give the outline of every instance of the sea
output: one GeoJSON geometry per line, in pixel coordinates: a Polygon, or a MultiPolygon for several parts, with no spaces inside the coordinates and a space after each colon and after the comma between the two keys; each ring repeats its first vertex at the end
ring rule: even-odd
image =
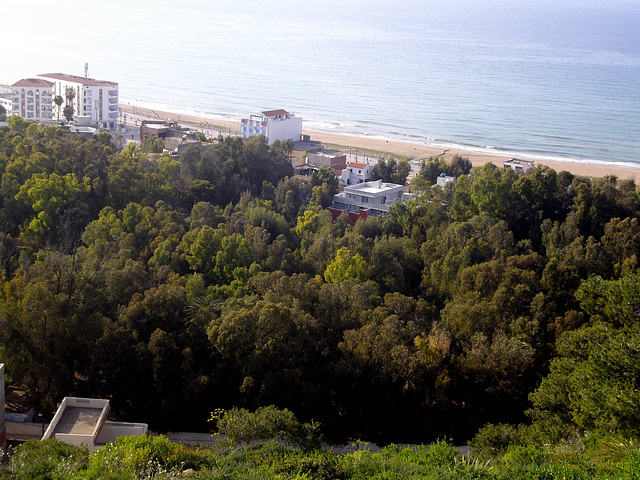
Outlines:
{"type": "Polygon", "coordinates": [[[234,121],[265,110],[282,108],[304,119],[303,128],[528,158],[591,163],[640,168],[640,0],[245,0],[236,2],[212,0],[92,0],[88,2],[23,0],[14,3],[2,18],[3,58],[0,62],[0,83],[8,84],[43,73],[70,73],[93,78],[118,82],[121,103],[234,121]]]}

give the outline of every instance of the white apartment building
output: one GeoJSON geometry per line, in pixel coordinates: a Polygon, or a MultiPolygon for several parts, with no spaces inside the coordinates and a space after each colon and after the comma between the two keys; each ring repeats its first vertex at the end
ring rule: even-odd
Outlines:
{"type": "Polygon", "coordinates": [[[265,135],[270,146],[276,139],[281,141],[289,139],[295,141],[300,139],[302,132],[302,118],[298,118],[282,109],[277,110],[265,111],[258,115],[251,115],[249,119],[241,119],[240,131],[243,138],[249,138],[254,136],[265,135]]]}
{"type": "Polygon", "coordinates": [[[0,86],[0,106],[4,107],[6,111],[7,116],[12,115],[12,100],[11,89],[10,87],[0,86]]]}
{"type": "Polygon", "coordinates": [[[37,121],[50,121],[52,118],[52,99],[53,83],[49,81],[41,79],[23,79],[11,85],[11,99],[12,105],[11,110],[12,114],[17,115],[26,120],[37,121]]]}
{"type": "Polygon", "coordinates": [[[403,201],[403,186],[398,184],[386,183],[379,180],[371,182],[366,182],[353,185],[345,186],[344,191],[334,196],[333,205],[330,209],[334,214],[344,212],[359,215],[365,218],[368,216],[386,216],[390,206],[399,201],[403,201]]]}
{"type": "Polygon", "coordinates": [[[85,117],[98,124],[99,128],[108,129],[115,129],[118,119],[118,83],[59,73],[37,75],[37,77],[54,83],[53,92],[54,98],[59,95],[64,99],[64,103],[60,106],[60,115],[62,119],[62,111],[67,104],[74,108],[74,117],[85,117]],[[74,96],[69,100],[67,96],[68,89],[73,90],[74,96]]]}

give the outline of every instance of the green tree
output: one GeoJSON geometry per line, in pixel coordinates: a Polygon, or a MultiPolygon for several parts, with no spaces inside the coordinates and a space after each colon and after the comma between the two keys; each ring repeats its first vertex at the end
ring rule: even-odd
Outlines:
{"type": "Polygon", "coordinates": [[[35,174],[22,186],[16,196],[17,201],[30,205],[35,215],[23,229],[24,240],[36,249],[45,238],[73,242],[73,238],[79,236],[80,231],[74,231],[82,221],[87,212],[86,199],[91,187],[87,178],[80,182],[73,173],[62,176],[52,173],[51,175],[41,174],[35,174]]]}
{"type": "Polygon", "coordinates": [[[358,254],[352,255],[350,250],[346,247],[342,247],[337,252],[334,260],[327,268],[324,273],[325,280],[329,283],[336,284],[340,284],[349,279],[357,279],[364,282],[369,276],[369,268],[366,262],[362,256],[358,254]]]}
{"type": "Polygon", "coordinates": [[[66,118],[67,122],[71,122],[73,118],[75,111],[72,106],[68,105],[64,107],[63,112],[63,116],[66,118]]]}
{"type": "Polygon", "coordinates": [[[372,167],[372,179],[380,179],[384,182],[402,185],[406,184],[406,179],[412,168],[406,160],[389,159],[387,162],[385,159],[381,159],[372,167]]]}
{"type": "Polygon", "coordinates": [[[584,311],[591,316],[590,326],[576,330],[565,332],[558,343],[558,357],[552,360],[549,374],[543,380],[539,387],[530,397],[534,407],[531,413],[534,423],[542,426],[557,423],[565,426],[565,435],[575,431],[593,430],[628,435],[635,437],[640,434],[640,395],[635,385],[640,375],[640,339],[636,333],[640,322],[639,310],[640,286],[640,276],[636,273],[617,280],[605,281],[596,276],[583,283],[576,295],[584,311]]]}

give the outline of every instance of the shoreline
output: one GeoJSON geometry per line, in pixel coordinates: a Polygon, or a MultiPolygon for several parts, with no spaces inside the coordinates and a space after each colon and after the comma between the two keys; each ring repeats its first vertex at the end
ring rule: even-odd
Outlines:
{"type": "MultiPolygon", "coordinates": [[[[431,157],[440,156],[448,162],[456,155],[460,155],[469,159],[473,166],[480,166],[490,162],[502,167],[502,162],[509,159],[512,155],[493,153],[484,153],[461,149],[431,146],[395,140],[386,140],[345,134],[303,129],[303,133],[320,142],[345,148],[350,147],[370,151],[387,153],[417,161],[431,157]]],[[[229,133],[238,132],[240,121],[235,122],[167,111],[129,105],[120,103],[119,107],[122,113],[142,119],[161,119],[175,121],[179,123],[192,124],[204,130],[224,131],[229,133]]],[[[630,179],[640,183],[640,164],[637,169],[612,165],[581,163],[577,161],[562,161],[548,160],[527,156],[526,160],[532,160],[538,165],[547,166],[559,172],[564,170],[579,176],[603,177],[609,175],[614,175],[621,179],[630,179]]]]}

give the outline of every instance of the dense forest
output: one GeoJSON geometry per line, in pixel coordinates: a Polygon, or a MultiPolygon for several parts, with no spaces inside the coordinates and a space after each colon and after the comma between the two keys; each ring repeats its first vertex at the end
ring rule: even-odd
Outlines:
{"type": "MultiPolygon", "coordinates": [[[[66,395],[108,398],[118,419],[146,422],[156,431],[204,429],[213,410],[273,405],[291,410],[304,422],[318,421],[327,440],[355,438],[378,442],[469,441],[487,423],[475,441],[479,450],[502,449],[513,443],[546,444],[597,432],[637,439],[640,429],[637,386],[640,366],[640,276],[638,272],[640,198],[634,181],[583,177],[539,167],[522,174],[490,164],[471,169],[467,159],[428,160],[412,184],[415,200],[393,206],[386,218],[360,220],[353,226],[344,215],[335,220],[325,208],[337,190],[336,177],[322,168],[308,183],[294,179],[286,144],[268,145],[264,138],[221,138],[206,152],[191,146],[177,158],[153,154],[156,144],[128,145],[104,132],[89,138],[9,117],[9,126],[0,129],[0,354],[12,383],[25,386],[34,405],[48,413],[66,395]],[[442,171],[457,178],[444,188],[431,185],[442,171]]],[[[401,177],[407,164],[392,161],[378,166],[379,175],[401,177]]]]}

